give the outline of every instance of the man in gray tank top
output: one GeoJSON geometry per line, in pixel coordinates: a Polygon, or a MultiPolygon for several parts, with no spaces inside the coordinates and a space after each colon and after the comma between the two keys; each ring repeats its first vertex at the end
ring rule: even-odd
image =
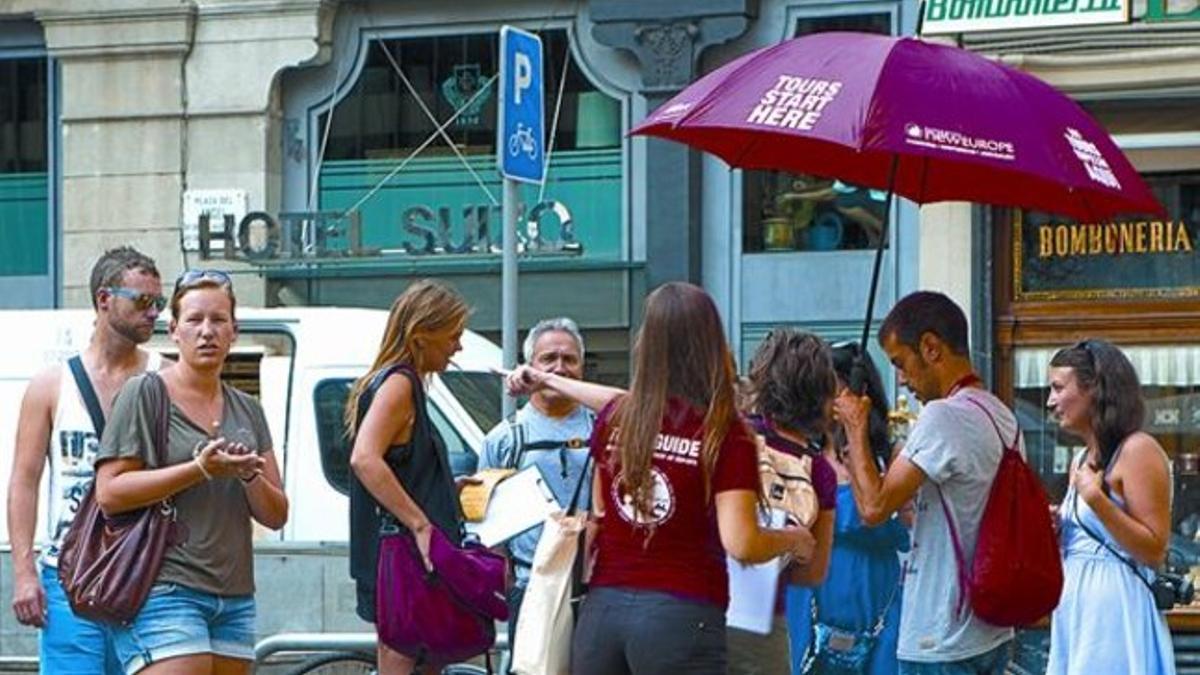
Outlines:
{"type": "Polygon", "coordinates": [[[101,625],[74,615],[57,578],[57,551],[94,473],[92,466],[98,447],[98,430],[93,422],[93,411],[106,417],[117,392],[130,376],[158,368],[160,355],[138,347],[152,336],[156,319],[165,305],[160,276],[153,260],[128,246],[107,250],[91,269],[90,292],[96,315],[95,328],[87,348],[80,353],[81,375],[87,378],[100,410],[89,411],[87,393],[81,390],[68,363],[57,364],[37,374],[28,385],[21,406],[7,509],[14,577],[12,607],[19,623],[40,628],[39,657],[40,673],[92,675],[123,672],[112,653],[101,625]],[[33,550],[41,476],[49,464],[48,516],[43,553],[36,561],[33,550]]]}

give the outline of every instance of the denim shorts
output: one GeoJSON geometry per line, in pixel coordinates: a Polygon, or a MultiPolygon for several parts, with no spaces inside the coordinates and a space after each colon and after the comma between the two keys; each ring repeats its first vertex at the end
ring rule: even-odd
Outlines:
{"type": "Polygon", "coordinates": [[[229,658],[252,661],[254,656],[256,608],[253,595],[219,596],[172,583],[154,584],[146,603],[130,625],[107,625],[116,654],[126,671],[130,675],[153,663],[176,657],[206,653],[229,658]]]}
{"type": "Polygon", "coordinates": [[[78,616],[74,614],[58,578],[56,568],[42,565],[41,578],[47,601],[46,624],[40,632],[39,647],[40,672],[58,675],[116,675],[124,672],[116,657],[103,625],[78,616]]]}

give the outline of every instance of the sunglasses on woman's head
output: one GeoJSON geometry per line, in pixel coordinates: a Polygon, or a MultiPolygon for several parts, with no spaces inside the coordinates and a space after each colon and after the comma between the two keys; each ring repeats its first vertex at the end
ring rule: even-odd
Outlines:
{"type": "Polygon", "coordinates": [[[176,290],[195,284],[202,281],[212,281],[224,286],[232,286],[232,279],[228,273],[221,270],[213,269],[189,269],[180,274],[175,283],[176,290]]]}
{"type": "Polygon", "coordinates": [[[146,311],[152,307],[161,312],[167,304],[167,299],[161,295],[144,293],[137,290],[125,287],[105,287],[104,290],[115,296],[131,300],[138,311],[146,311]]]}

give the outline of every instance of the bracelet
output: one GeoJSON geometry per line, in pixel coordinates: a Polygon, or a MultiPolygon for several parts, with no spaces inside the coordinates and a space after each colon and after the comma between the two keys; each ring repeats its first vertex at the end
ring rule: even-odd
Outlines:
{"type": "Polygon", "coordinates": [[[198,455],[193,460],[194,464],[197,466],[207,482],[212,480],[212,476],[209,472],[203,465],[198,455]]]}
{"type": "Polygon", "coordinates": [[[251,473],[249,478],[244,477],[239,474],[239,479],[244,483],[242,484],[248,485],[252,483],[261,475],[261,471],[256,470],[251,473]]]}

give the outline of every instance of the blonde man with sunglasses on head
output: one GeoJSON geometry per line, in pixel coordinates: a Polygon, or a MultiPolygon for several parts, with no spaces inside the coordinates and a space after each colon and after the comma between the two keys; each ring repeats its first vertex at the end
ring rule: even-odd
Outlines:
{"type": "Polygon", "coordinates": [[[138,347],[150,339],[157,318],[165,306],[160,276],[153,259],[126,245],[105,252],[92,268],[90,282],[91,298],[97,315],[88,347],[71,360],[45,369],[30,381],[22,402],[9,487],[7,516],[11,542],[14,578],[12,608],[19,623],[40,628],[39,659],[41,673],[93,675],[122,672],[101,625],[73,614],[57,578],[58,549],[92,477],[100,433],[92,413],[98,413],[100,423],[107,416],[118,390],[132,375],[158,369],[161,359],[157,353],[138,347]],[[49,476],[47,532],[41,556],[35,559],[33,550],[41,477],[48,463],[49,476]],[[98,410],[90,410],[88,400],[93,392],[98,410]],[[87,392],[78,386],[85,377],[87,392]]]}

